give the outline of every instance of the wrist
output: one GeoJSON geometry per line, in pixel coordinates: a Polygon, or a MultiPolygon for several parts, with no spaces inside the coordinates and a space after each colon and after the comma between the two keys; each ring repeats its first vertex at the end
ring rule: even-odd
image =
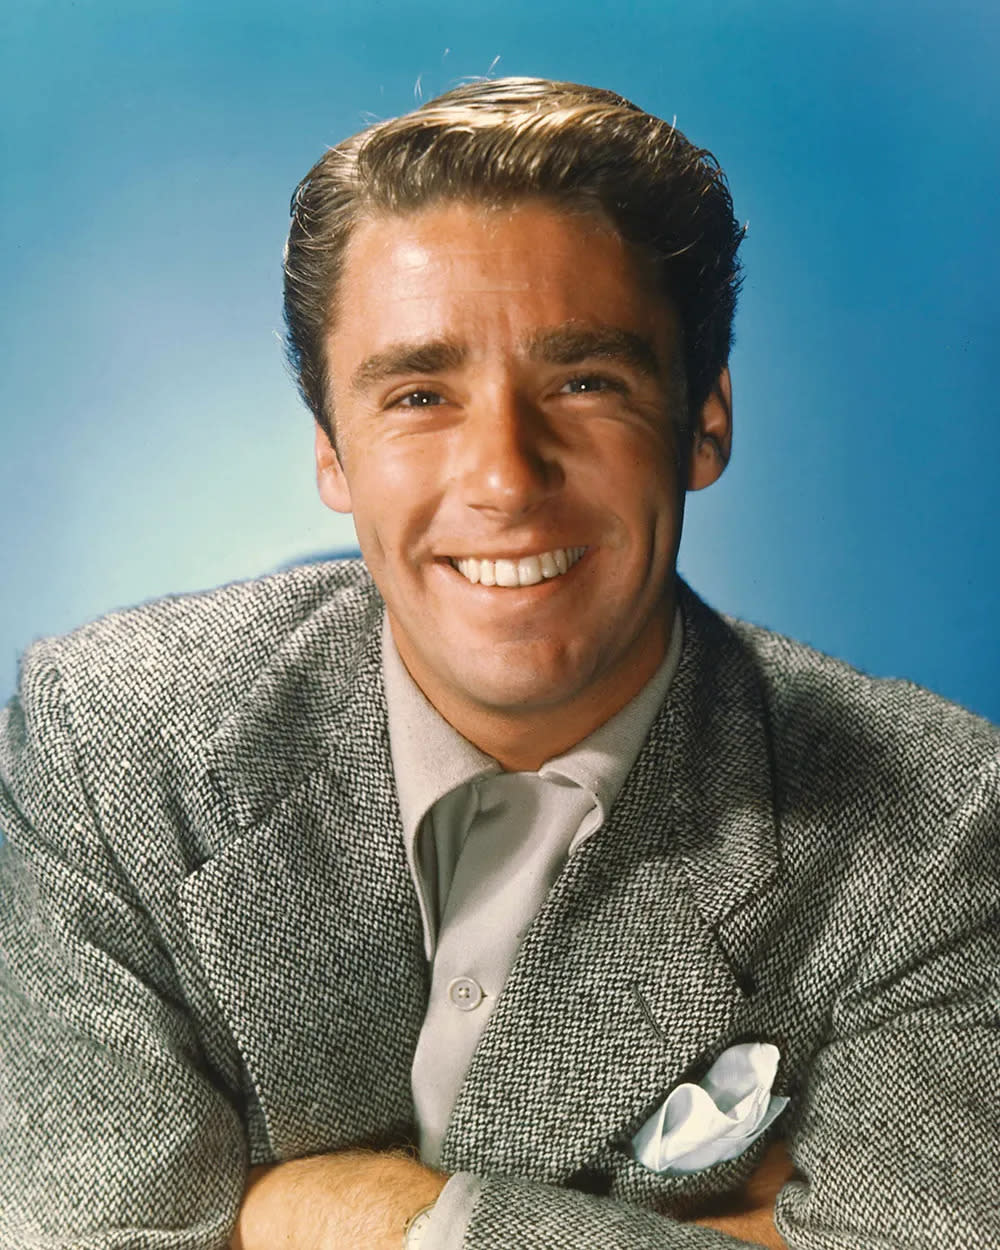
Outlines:
{"type": "Polygon", "coordinates": [[[247,1250],[270,1250],[278,1244],[316,1249],[355,1246],[381,1250],[402,1250],[404,1231],[410,1218],[436,1199],[449,1178],[423,1166],[412,1153],[353,1150],[290,1160],[260,1172],[246,1190],[232,1246],[247,1250]]]}

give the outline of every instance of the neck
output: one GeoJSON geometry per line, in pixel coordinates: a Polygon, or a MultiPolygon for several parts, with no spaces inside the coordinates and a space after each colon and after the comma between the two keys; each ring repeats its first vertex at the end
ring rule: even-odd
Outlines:
{"type": "Polygon", "coordinates": [[[458,709],[450,713],[441,708],[437,709],[453,727],[481,751],[497,760],[506,772],[535,772],[547,761],[568,751],[609,720],[639,692],[640,687],[608,705],[596,705],[591,708],[575,708],[572,720],[568,722],[564,712],[537,713],[529,717],[480,712],[476,717],[464,718],[458,709]]]}

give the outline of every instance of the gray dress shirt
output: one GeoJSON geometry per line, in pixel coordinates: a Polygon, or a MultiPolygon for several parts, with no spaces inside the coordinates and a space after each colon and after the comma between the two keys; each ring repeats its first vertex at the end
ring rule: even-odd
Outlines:
{"type": "MultiPolygon", "coordinates": [[[[668,652],[657,671],[630,703],[568,752],[544,762],[537,772],[509,773],[454,730],[429,703],[403,666],[386,619],[383,626],[382,653],[392,759],[409,866],[423,921],[425,950],[432,967],[430,999],[413,1061],[412,1084],[422,1160],[435,1166],[454,1105],[471,1059],[526,933],[568,857],[602,826],[639,752],[678,666],[682,644],[681,614],[676,611],[668,652]]],[[[478,1186],[477,1177],[459,1172],[445,1186],[421,1245],[427,1250],[458,1250],[478,1186]]]]}

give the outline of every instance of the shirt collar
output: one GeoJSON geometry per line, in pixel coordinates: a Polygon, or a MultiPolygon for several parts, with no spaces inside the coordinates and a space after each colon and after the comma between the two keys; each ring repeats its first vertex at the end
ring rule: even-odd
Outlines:
{"type": "MultiPolygon", "coordinates": [[[[460,786],[503,771],[499,763],[459,734],[433,707],[410,676],[396,648],[386,614],[382,630],[382,660],[392,763],[405,839],[411,844],[426,813],[437,801],[460,786]]],[[[561,775],[594,794],[603,823],[639,752],[678,668],[683,639],[682,614],[677,607],[667,653],[654,675],[626,706],[570,750],[542,764],[538,775],[561,775]]]]}

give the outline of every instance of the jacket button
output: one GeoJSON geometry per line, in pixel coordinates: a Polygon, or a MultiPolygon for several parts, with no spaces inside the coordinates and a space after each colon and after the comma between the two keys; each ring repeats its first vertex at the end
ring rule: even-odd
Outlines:
{"type": "Polygon", "coordinates": [[[450,982],[447,989],[449,1001],[459,1010],[470,1011],[478,1007],[485,995],[483,989],[474,979],[467,977],[457,977],[450,982]]]}

